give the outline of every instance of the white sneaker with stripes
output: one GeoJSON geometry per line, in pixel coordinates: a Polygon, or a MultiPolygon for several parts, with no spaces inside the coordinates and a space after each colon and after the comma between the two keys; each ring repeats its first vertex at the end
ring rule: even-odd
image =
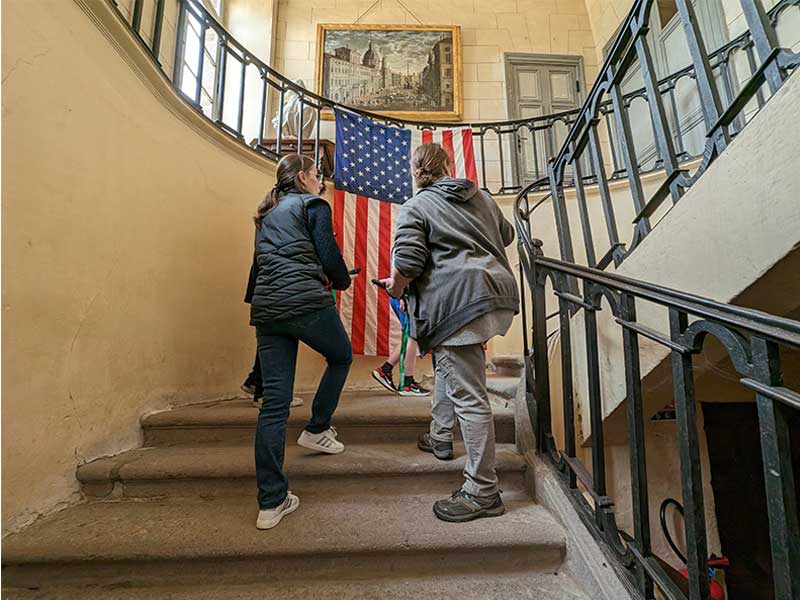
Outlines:
{"type": "Polygon", "coordinates": [[[295,511],[299,506],[300,502],[298,497],[289,491],[286,498],[282,504],[275,508],[271,509],[264,509],[259,511],[256,527],[262,530],[270,529],[279,524],[283,517],[295,511]]]}
{"type": "Polygon", "coordinates": [[[332,454],[338,454],[344,451],[344,445],[336,439],[337,431],[331,426],[329,429],[318,434],[314,434],[304,430],[301,434],[297,441],[298,445],[308,449],[323,453],[332,454]]]}

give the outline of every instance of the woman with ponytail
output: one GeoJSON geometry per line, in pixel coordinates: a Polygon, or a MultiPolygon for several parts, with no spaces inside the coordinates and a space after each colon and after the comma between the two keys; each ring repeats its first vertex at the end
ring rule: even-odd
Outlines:
{"type": "Polygon", "coordinates": [[[336,309],[331,289],[344,290],[350,286],[350,275],[333,236],[331,208],[319,195],[325,189],[314,161],[305,156],[293,154],[282,158],[278,164],[276,184],[257,207],[254,222],[256,226],[255,246],[256,278],[251,301],[251,324],[256,327],[259,361],[262,367],[263,399],[259,414],[255,443],[255,452],[259,510],[258,529],[268,529],[277,525],[283,517],[299,507],[299,498],[288,490],[288,482],[283,467],[287,421],[292,400],[298,345],[300,340],[326,358],[327,366],[313,401],[311,418],[297,441],[299,445],[317,452],[336,454],[344,451],[344,445],[338,441],[331,421],[352,362],[351,346],[336,309]]]}

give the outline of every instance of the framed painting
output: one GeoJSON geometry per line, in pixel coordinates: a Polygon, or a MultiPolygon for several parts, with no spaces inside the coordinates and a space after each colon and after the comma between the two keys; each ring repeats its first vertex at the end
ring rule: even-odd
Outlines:
{"type": "Polygon", "coordinates": [[[461,35],[459,26],[357,25],[319,24],[317,34],[316,88],[317,93],[338,103],[396,118],[429,121],[455,121],[462,117],[461,35]]]}

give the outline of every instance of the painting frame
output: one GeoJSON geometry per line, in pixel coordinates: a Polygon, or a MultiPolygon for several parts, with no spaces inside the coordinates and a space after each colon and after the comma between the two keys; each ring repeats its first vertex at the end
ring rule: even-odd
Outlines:
{"type": "MultiPolygon", "coordinates": [[[[356,108],[394,119],[429,122],[453,122],[461,120],[463,115],[463,81],[461,27],[457,25],[387,25],[363,24],[319,23],[317,27],[315,74],[315,91],[319,96],[324,96],[324,62],[326,34],[331,31],[378,31],[383,32],[392,31],[413,32],[417,31],[434,32],[446,32],[451,35],[452,43],[453,83],[453,99],[452,110],[395,110],[356,106],[356,108]]],[[[323,111],[320,117],[326,120],[333,119],[332,111],[323,111]]],[[[341,103],[347,105],[347,101],[341,103]]]]}

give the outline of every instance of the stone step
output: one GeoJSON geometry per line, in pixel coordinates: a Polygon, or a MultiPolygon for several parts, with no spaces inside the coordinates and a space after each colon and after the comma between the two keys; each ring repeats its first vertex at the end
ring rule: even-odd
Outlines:
{"type": "MultiPolygon", "coordinates": [[[[101,458],[79,467],[76,474],[87,496],[141,498],[172,496],[224,496],[228,495],[255,496],[254,450],[250,445],[224,446],[201,445],[193,447],[189,446],[140,448],[111,457],[101,458]]],[[[462,443],[455,444],[456,459],[449,461],[439,461],[431,454],[422,452],[412,443],[390,444],[348,444],[347,431],[340,431],[340,438],[347,444],[345,452],[336,456],[310,452],[289,440],[286,447],[285,468],[293,491],[307,495],[340,497],[350,492],[355,496],[405,494],[416,492],[448,493],[461,484],[465,457],[462,443]]],[[[512,444],[497,444],[496,462],[503,489],[522,489],[525,463],[512,444]]]]}
{"type": "MultiPolygon", "coordinates": [[[[487,390],[490,394],[506,401],[512,401],[516,396],[518,387],[521,378],[517,376],[504,376],[494,375],[487,377],[487,390]]],[[[502,412],[503,408],[497,409],[497,403],[493,403],[493,410],[502,412]]]]}
{"type": "MultiPolygon", "coordinates": [[[[186,406],[147,415],[141,418],[145,446],[156,446],[214,444],[253,444],[258,411],[249,400],[233,399],[186,406]]],[[[352,392],[343,396],[335,414],[334,423],[340,432],[347,432],[347,441],[354,443],[368,442],[381,443],[414,442],[420,432],[427,431],[430,421],[430,397],[419,398],[377,393],[352,392]]],[[[496,438],[499,443],[514,443],[514,410],[494,407],[496,438]]],[[[291,409],[286,439],[296,439],[310,416],[311,396],[305,396],[303,406],[291,409]]]]}
{"type": "Polygon", "coordinates": [[[394,600],[454,598],[461,600],[513,599],[518,600],[588,600],[586,596],[569,576],[562,572],[504,573],[489,577],[472,575],[435,575],[411,578],[388,578],[352,581],[324,579],[316,581],[264,582],[251,584],[207,585],[140,587],[129,588],[103,584],[93,586],[49,588],[45,590],[30,590],[22,588],[4,588],[4,600],[138,600],[145,598],[177,600],[262,600],[272,598],[287,600],[304,600],[326,598],[341,600],[394,600]]]}
{"type": "Polygon", "coordinates": [[[308,583],[324,579],[347,580],[373,580],[390,576],[400,580],[463,574],[491,577],[512,573],[556,571],[565,553],[565,533],[545,509],[535,504],[522,492],[505,493],[506,515],[457,525],[436,520],[430,507],[442,494],[419,494],[363,497],[301,497],[301,507],[271,531],[259,531],[253,526],[258,512],[253,497],[164,499],[136,501],[97,501],[71,507],[42,519],[3,540],[3,584],[8,588],[36,588],[43,591],[61,586],[102,585],[120,589],[138,585],[187,586],[290,582],[308,583]]]}
{"type": "Polygon", "coordinates": [[[520,377],[524,368],[524,357],[521,355],[495,355],[490,361],[497,375],[503,376],[520,377]]]}

